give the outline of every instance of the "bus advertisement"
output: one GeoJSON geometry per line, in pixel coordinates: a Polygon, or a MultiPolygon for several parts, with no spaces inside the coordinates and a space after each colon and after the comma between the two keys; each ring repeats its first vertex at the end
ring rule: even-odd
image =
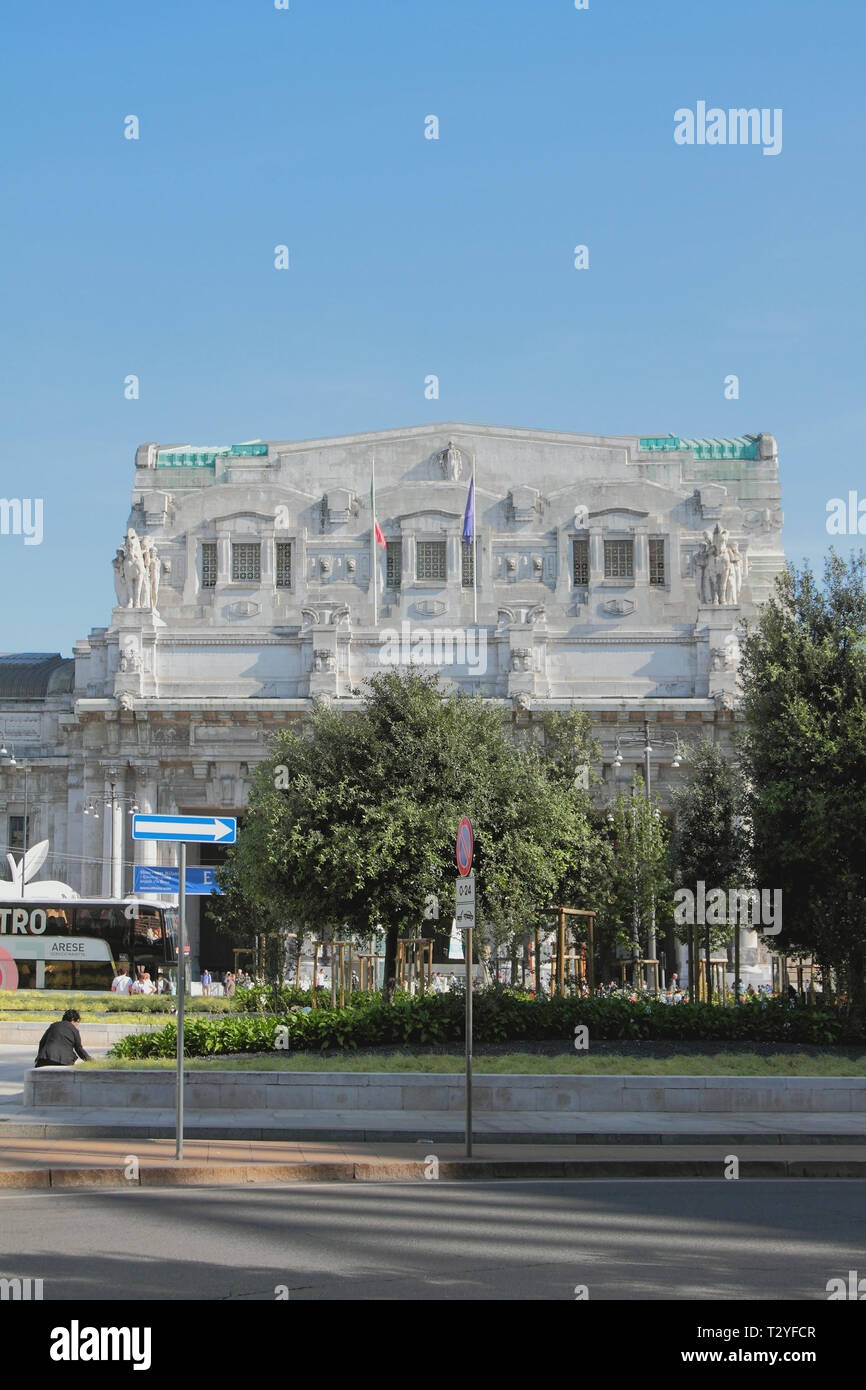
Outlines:
{"type": "Polygon", "coordinates": [[[122,965],[133,979],[147,971],[155,983],[159,970],[170,980],[177,979],[177,910],[149,901],[108,899],[44,900],[26,899],[19,904],[0,903],[0,989],[110,990],[111,982],[122,965]]]}

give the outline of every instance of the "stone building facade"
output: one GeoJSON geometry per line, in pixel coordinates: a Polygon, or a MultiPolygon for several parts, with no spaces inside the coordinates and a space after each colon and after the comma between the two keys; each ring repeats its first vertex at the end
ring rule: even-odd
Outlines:
{"type": "MultiPolygon", "coordinates": [[[[776,440],[765,434],[729,440],[589,436],[452,423],[301,442],[256,442],[218,448],[147,444],[137,450],[128,526],[114,560],[114,605],[109,622],[75,644],[72,659],[33,653],[0,657],[0,731],[17,764],[0,766],[0,823],[8,846],[21,846],[27,766],[28,843],[50,838],[52,853],[46,872],[90,896],[131,893],[133,863],[173,862],[173,849],[130,840],[129,812],[240,814],[255,764],[267,753],[269,736],[325,699],[351,710],[371,672],[410,660],[438,669],[445,683],[500,703],[505,717],[525,726],[543,710],[575,704],[589,712],[603,748],[604,796],[643,759],[638,735],[647,716],[656,731],[728,742],[737,714],[738,627],[766,597],[784,564],[776,440]],[[474,469],[475,542],[462,541],[474,469]],[[385,548],[373,536],[371,484],[375,466],[376,512],[385,548]],[[613,765],[619,737],[624,765],[613,765]]],[[[657,738],[653,784],[665,800],[676,777],[671,739],[657,738]]],[[[192,965],[220,950],[191,902],[192,965]]],[[[106,559],[106,610],[112,600],[106,559]]]]}

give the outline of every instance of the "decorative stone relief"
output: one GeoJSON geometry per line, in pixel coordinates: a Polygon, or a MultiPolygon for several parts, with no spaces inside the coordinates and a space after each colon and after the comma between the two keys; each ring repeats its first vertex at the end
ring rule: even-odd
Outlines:
{"type": "Polygon", "coordinates": [[[330,649],[314,649],[313,656],[314,660],[313,665],[313,669],[317,672],[323,672],[332,673],[336,671],[336,656],[330,649]]]}
{"type": "Polygon", "coordinates": [[[541,510],[541,502],[539,490],[528,486],[522,485],[511,489],[509,496],[509,509],[513,520],[517,523],[523,523],[531,521],[537,517],[541,510]]]}
{"type": "Polygon", "coordinates": [[[762,531],[766,533],[780,530],[783,522],[783,514],[780,508],[772,507],[766,507],[761,509],[751,511],[746,513],[743,524],[745,529],[749,531],[762,531]]]}
{"type": "Polygon", "coordinates": [[[512,649],[511,656],[511,663],[512,671],[517,672],[531,671],[533,668],[533,648],[521,647],[512,649]]]}
{"type": "Polygon", "coordinates": [[[515,712],[524,713],[531,711],[532,703],[530,695],[525,692],[520,692],[512,695],[512,704],[515,712]]]}
{"type": "Polygon", "coordinates": [[[438,616],[445,612],[447,607],[446,603],[440,600],[432,599],[425,599],[417,602],[412,606],[412,611],[422,617],[431,617],[438,616]]]}
{"type": "Polygon", "coordinates": [[[355,493],[347,489],[337,488],[327,494],[323,500],[323,508],[325,520],[329,526],[344,524],[359,513],[359,505],[355,493]]]}
{"type": "Polygon", "coordinates": [[[602,604],[602,608],[605,613],[613,617],[620,617],[627,616],[634,612],[635,608],[635,603],[631,600],[627,598],[616,598],[608,601],[602,604]]]}
{"type": "Polygon", "coordinates": [[[252,600],[240,600],[233,603],[226,605],[223,611],[226,618],[230,620],[241,620],[257,616],[261,610],[260,604],[252,600]]]}

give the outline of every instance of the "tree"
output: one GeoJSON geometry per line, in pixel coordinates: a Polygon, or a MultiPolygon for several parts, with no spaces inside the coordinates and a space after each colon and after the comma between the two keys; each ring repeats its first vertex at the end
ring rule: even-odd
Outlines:
{"type": "Polygon", "coordinates": [[[560,764],[533,741],[517,746],[497,709],[462,695],[444,698],[437,679],[412,672],[387,672],[372,679],[363,711],[347,716],[328,706],[314,712],[308,732],[280,731],[272,755],[255,772],[244,829],[229,854],[225,875],[254,910],[322,929],[329,923],[344,924],[354,934],[365,938],[381,924],[386,934],[385,969],[386,993],[393,990],[397,939],[401,931],[416,934],[429,893],[453,902],[455,870],[454,841],[460,815],[469,814],[476,833],[477,918],[500,939],[513,930],[526,931],[555,894],[575,863],[588,856],[592,836],[586,794],[557,770],[560,764]]]}
{"type": "Polygon", "coordinates": [[[744,643],[741,669],[746,725],[742,745],[743,764],[748,777],[755,880],[763,886],[783,890],[783,932],[774,939],[784,954],[811,953],[824,968],[833,970],[852,1004],[862,1008],[866,1001],[866,587],[866,556],[861,552],[845,561],[832,551],[825,563],[823,588],[809,570],[789,566],[744,643]]]}
{"type": "MultiPolygon", "coordinates": [[[[672,876],[675,884],[696,896],[698,883],[703,882],[707,891],[739,889],[748,883],[748,838],[744,823],[746,804],[745,788],[739,768],[725,758],[718,746],[704,739],[690,753],[688,782],[673,795],[675,819],[671,845],[672,876]]],[[[703,929],[703,944],[707,966],[707,998],[712,998],[712,979],[709,964],[712,947],[727,943],[731,933],[726,911],[724,927],[705,922],[703,929]]],[[[701,924],[694,922],[682,925],[679,937],[689,943],[689,987],[694,998],[701,924]]],[[[734,967],[739,976],[739,935],[737,931],[734,967]]]]}
{"type": "Polygon", "coordinates": [[[669,896],[666,830],[655,797],[648,801],[645,795],[645,783],[639,775],[635,775],[630,792],[619,792],[608,816],[608,823],[612,846],[609,874],[609,894],[599,923],[610,948],[627,947],[633,959],[632,982],[638,985],[640,969],[636,962],[644,957],[651,923],[669,896]]]}

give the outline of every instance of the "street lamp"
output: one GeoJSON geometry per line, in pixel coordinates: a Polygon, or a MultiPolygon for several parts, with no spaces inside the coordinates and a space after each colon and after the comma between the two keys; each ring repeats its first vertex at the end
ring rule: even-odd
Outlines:
{"type": "Polygon", "coordinates": [[[21,899],[25,897],[26,866],[28,847],[29,788],[29,763],[25,761],[19,764],[14,755],[14,742],[12,754],[8,753],[4,737],[0,753],[0,757],[5,765],[11,769],[20,770],[24,772],[24,807],[23,830],[23,855],[21,863],[20,883],[21,887],[21,899]]]}
{"type": "MultiPolygon", "coordinates": [[[[139,811],[138,798],[132,794],[119,793],[115,790],[118,778],[118,770],[112,765],[108,770],[109,791],[105,796],[105,806],[110,812],[109,832],[110,876],[110,896],[116,898],[122,897],[122,842],[119,851],[116,845],[115,814],[118,809],[128,804],[130,817],[139,811]]],[[[98,812],[94,811],[94,818],[98,820],[98,812]]]]}
{"type": "MultiPolygon", "coordinates": [[[[615,746],[615,757],[613,763],[615,769],[621,768],[623,764],[622,750],[624,746],[641,744],[644,757],[644,774],[646,800],[649,809],[651,794],[651,760],[654,750],[650,735],[650,720],[645,717],[642,733],[617,735],[615,746]]],[[[670,765],[677,770],[687,757],[687,747],[675,732],[673,736],[659,732],[655,738],[655,746],[660,749],[671,748],[674,754],[670,765]]],[[[657,955],[654,901],[648,938],[648,952],[650,960],[655,960],[657,955]]]]}

